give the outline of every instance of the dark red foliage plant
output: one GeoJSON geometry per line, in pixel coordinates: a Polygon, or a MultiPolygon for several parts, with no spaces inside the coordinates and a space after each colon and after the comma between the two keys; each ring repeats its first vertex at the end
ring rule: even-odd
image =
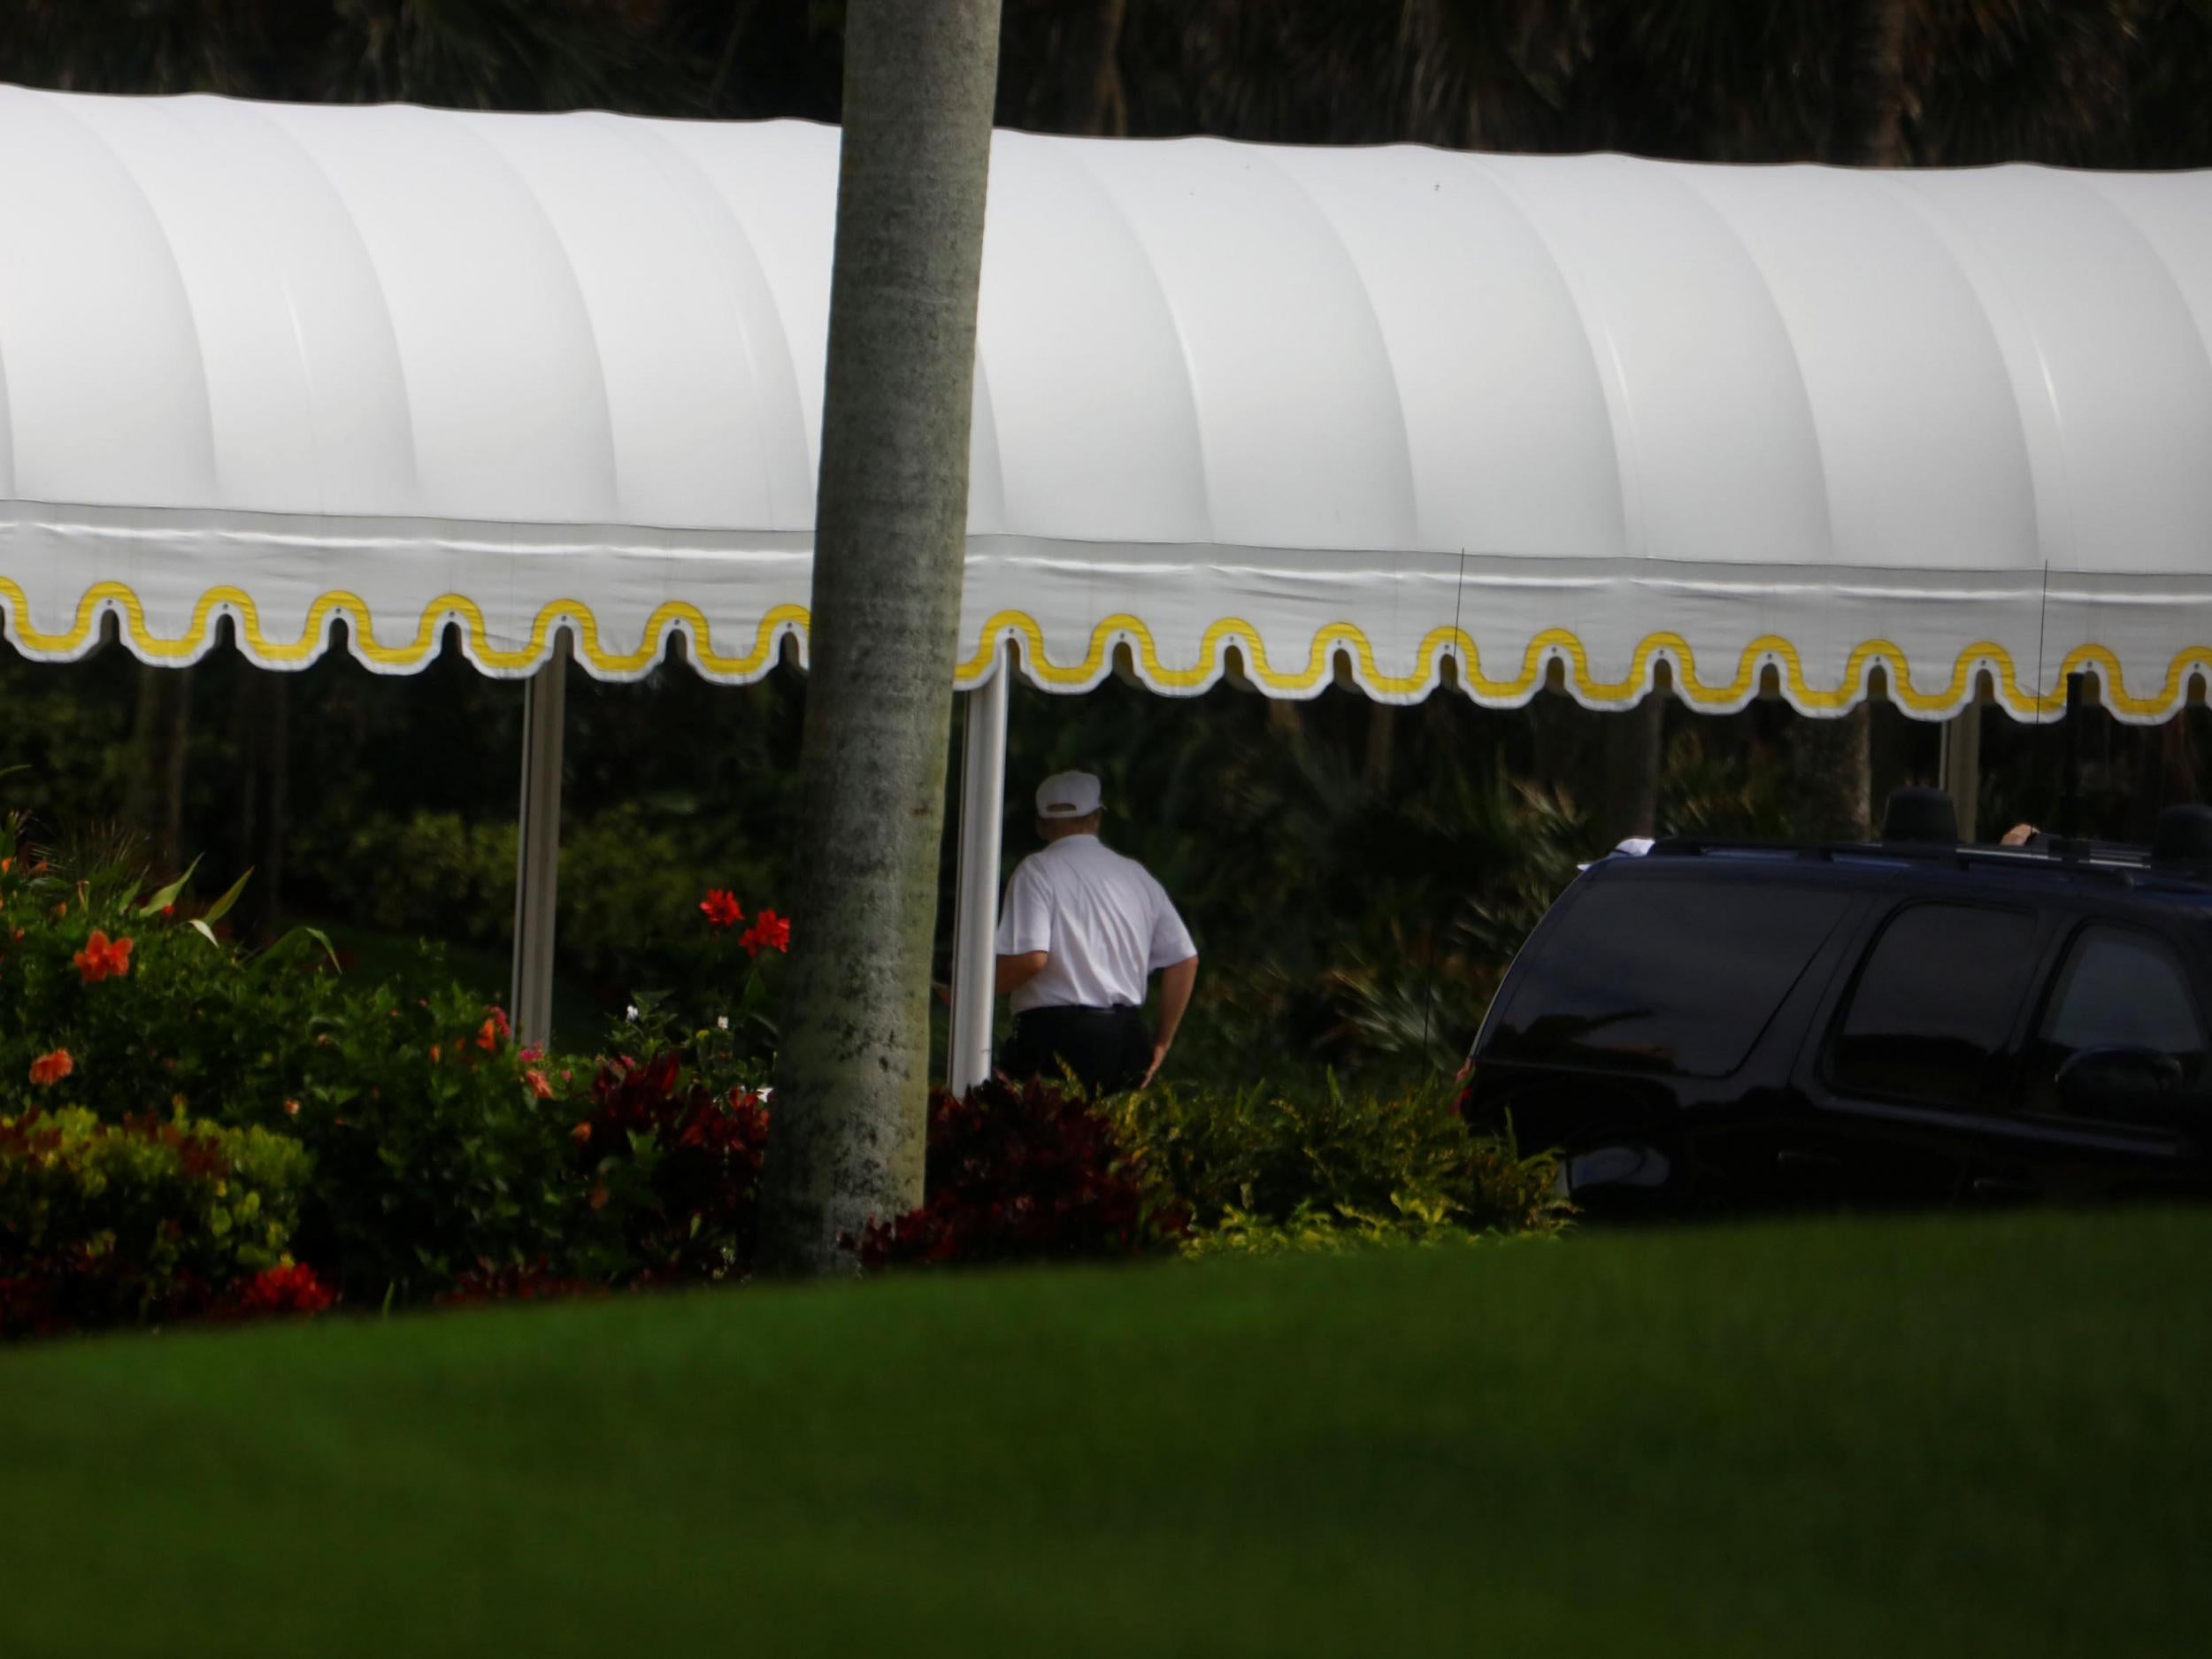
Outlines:
{"type": "Polygon", "coordinates": [[[608,1286],[603,1281],[564,1275],[555,1271],[548,1259],[541,1257],[526,1265],[496,1264],[480,1259],[475,1267],[457,1276],[453,1287],[435,1299],[440,1308],[470,1307],[493,1302],[561,1300],[607,1294],[608,1286]]]}
{"type": "Polygon", "coordinates": [[[334,1304],[334,1294],[319,1278],[311,1267],[303,1263],[289,1263],[264,1271],[234,1285],[227,1305],[219,1310],[219,1316],[240,1319],[311,1316],[326,1311],[334,1304]]]}
{"type": "Polygon", "coordinates": [[[1130,1257],[1168,1248],[1188,1232],[1188,1216],[1116,1138],[1113,1125],[1082,1095],[1057,1083],[1034,1080],[1019,1086],[997,1079],[962,1098],[940,1091],[930,1106],[925,1204],[892,1222],[873,1221],[852,1245],[865,1268],[928,1263],[976,1264],[1130,1257]]]}
{"type": "Polygon", "coordinates": [[[641,1062],[622,1057],[603,1062],[593,1081],[588,1114],[572,1130],[577,1165],[585,1179],[587,1208],[607,1219],[618,1235],[620,1260],[633,1264],[633,1282],[662,1283],[741,1276],[751,1267],[757,1235],[759,1177],[768,1141],[769,1113],[757,1093],[741,1087],[717,1088],[687,1070],[678,1051],[671,1048],[641,1062]]]}

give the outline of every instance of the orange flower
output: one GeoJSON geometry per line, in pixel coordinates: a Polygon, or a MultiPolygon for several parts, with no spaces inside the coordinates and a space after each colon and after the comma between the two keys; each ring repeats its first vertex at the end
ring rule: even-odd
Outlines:
{"type": "Polygon", "coordinates": [[[720,889],[710,889],[698,907],[712,926],[719,930],[730,927],[743,920],[744,914],[739,902],[730,892],[720,889]]]}
{"type": "Polygon", "coordinates": [[[496,1048],[499,1033],[493,1019],[488,1018],[483,1021],[476,1040],[477,1045],[485,1051],[489,1052],[496,1048]]]}
{"type": "Polygon", "coordinates": [[[127,974],[134,941],[127,937],[111,941],[104,931],[96,929],[91,934],[85,949],[75,954],[73,959],[87,984],[127,974]]]}
{"type": "Polygon", "coordinates": [[[71,1075],[74,1069],[73,1058],[65,1048],[36,1057],[29,1067],[29,1079],[35,1086],[49,1087],[71,1075]]]}
{"type": "Polygon", "coordinates": [[[11,856],[6,857],[0,857],[0,874],[7,873],[12,869],[14,861],[11,856]]]}
{"type": "Polygon", "coordinates": [[[429,1047],[429,1057],[433,1064],[438,1064],[442,1059],[442,1045],[434,1044],[429,1047]]]}
{"type": "Polygon", "coordinates": [[[525,1071],[524,1080],[535,1096],[541,1099],[551,1098],[554,1092],[550,1083],[542,1071],[534,1068],[525,1071]]]}
{"type": "Polygon", "coordinates": [[[300,1102],[296,1099],[287,1099],[284,1102],[284,1110],[288,1117],[296,1118],[301,1110],[300,1102]]]}
{"type": "Polygon", "coordinates": [[[571,1132],[572,1140],[580,1147],[588,1145],[593,1134],[592,1124],[588,1120],[583,1120],[576,1124],[571,1132]]]}

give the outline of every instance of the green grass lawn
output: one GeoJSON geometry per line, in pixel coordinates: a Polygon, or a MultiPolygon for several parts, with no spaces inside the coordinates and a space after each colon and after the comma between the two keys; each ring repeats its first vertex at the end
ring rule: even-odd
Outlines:
{"type": "Polygon", "coordinates": [[[2212,1622],[2212,1217],[2114,1214],[1614,1234],[1461,1252],[946,1278],[50,1344],[0,1352],[0,1655],[2008,1655],[2197,1652],[2212,1622]]]}

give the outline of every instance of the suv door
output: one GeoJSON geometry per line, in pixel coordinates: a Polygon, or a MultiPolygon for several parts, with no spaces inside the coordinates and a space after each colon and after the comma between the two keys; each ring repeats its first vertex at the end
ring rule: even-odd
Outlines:
{"type": "Polygon", "coordinates": [[[1590,873],[1570,891],[1521,952],[1475,1042],[1465,1110],[1492,1126],[1509,1119],[1524,1148],[1555,1147],[1565,1152],[1571,1191],[1593,1212],[1683,1203],[1764,1202],[1772,1198],[1776,1120],[1787,1110],[1789,1073],[1803,1025],[1860,904],[1847,889],[1771,870],[1724,871],[1675,862],[1590,873]]]}
{"type": "Polygon", "coordinates": [[[1939,1203],[1969,1194],[1980,1171],[1986,1115],[2008,1110],[2016,1088],[2019,1041],[2040,947],[2050,926],[2032,909],[1997,902],[1925,897],[1898,903],[1881,919],[1841,992],[1821,1042],[1808,1057],[1803,1090],[1813,1104],[1797,1139],[1777,1155],[1806,1198],[1876,1205],[1939,1203]]]}
{"type": "Polygon", "coordinates": [[[2113,919],[2091,918],[2074,927],[2056,956],[2034,1013],[2013,1112],[1987,1126],[1986,1170],[1978,1179],[1995,1190],[2074,1201],[2201,1194],[2208,1189],[2203,1141],[2212,1128],[2212,1044],[2208,1044],[2203,1008],[2186,964],[2173,944],[2148,928],[2113,919]]]}

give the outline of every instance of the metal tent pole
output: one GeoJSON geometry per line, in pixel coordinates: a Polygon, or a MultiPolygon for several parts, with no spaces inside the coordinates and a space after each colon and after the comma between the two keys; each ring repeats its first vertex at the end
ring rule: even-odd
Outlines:
{"type": "Polygon", "coordinates": [[[555,634],[551,658],[526,682],[518,854],[511,1004],[513,1022],[520,1041],[544,1047],[550,1040],[566,677],[571,648],[565,631],[555,634]]]}
{"type": "Polygon", "coordinates": [[[1982,711],[1978,699],[1973,700],[1940,727],[1940,784],[1952,799],[1960,841],[1970,843],[1978,838],[1977,804],[1979,791],[1982,711]]]}
{"type": "Polygon", "coordinates": [[[966,695],[959,822],[949,1084],[955,1094],[964,1094],[990,1077],[995,988],[995,950],[1006,762],[1007,722],[1012,672],[1002,651],[990,680],[966,695]]]}

